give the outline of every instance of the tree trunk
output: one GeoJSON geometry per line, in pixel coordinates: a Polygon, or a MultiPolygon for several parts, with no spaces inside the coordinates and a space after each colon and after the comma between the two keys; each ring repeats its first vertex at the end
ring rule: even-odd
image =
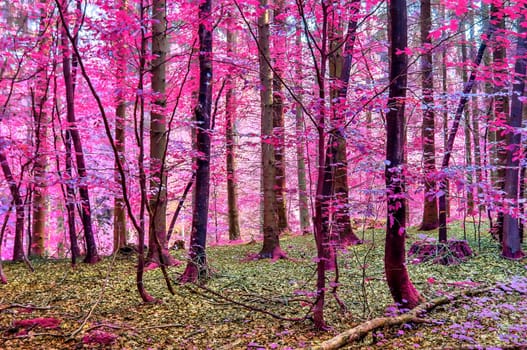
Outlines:
{"type": "Polygon", "coordinates": [[[421,56],[422,87],[423,99],[423,119],[421,132],[422,138],[423,164],[425,188],[424,193],[424,199],[423,218],[419,229],[424,231],[437,229],[438,225],[438,212],[436,192],[436,185],[434,177],[436,172],[435,157],[435,110],[433,94],[434,92],[433,69],[433,55],[430,49],[432,42],[430,35],[431,25],[431,11],[430,0],[421,0],[421,12],[420,16],[421,30],[421,44],[426,51],[421,56]]]}
{"type": "Polygon", "coordinates": [[[273,88],[272,84],[273,80],[273,76],[270,64],[270,28],[269,19],[270,13],[268,0],[260,0],[260,7],[264,10],[258,19],[259,60],[260,80],[262,88],[260,89],[261,107],[261,143],[262,165],[263,205],[263,245],[259,255],[262,258],[277,258],[284,255],[280,247],[277,208],[275,207],[276,201],[275,197],[276,193],[274,188],[276,175],[275,158],[275,150],[273,142],[273,88]]]}
{"type": "MultiPolygon", "coordinates": [[[[466,202],[465,207],[467,215],[474,215],[474,203],[473,180],[472,159],[471,128],[470,108],[465,108],[464,113],[464,142],[465,160],[466,202]]],[[[465,26],[462,22],[460,29],[463,33],[462,37],[463,41],[461,46],[462,58],[462,62],[467,62],[468,58],[465,29],[465,26]]],[[[466,66],[465,63],[461,69],[462,80],[465,85],[468,78],[466,66]]]]}
{"type": "MultiPolygon", "coordinates": [[[[229,224],[229,240],[236,240],[240,239],[239,213],[238,209],[237,192],[236,161],[235,118],[236,120],[236,82],[235,75],[229,71],[227,78],[227,84],[225,101],[226,105],[226,157],[227,179],[228,220],[229,224]]],[[[236,34],[231,29],[227,29],[227,56],[234,57],[236,53],[236,34]]]]}
{"type": "MultiPolygon", "coordinates": [[[[68,39],[63,27],[62,39],[63,69],[66,93],[68,131],[70,134],[75,152],[75,157],[77,168],[77,172],[80,179],[78,188],[81,202],[81,218],[83,226],[86,246],[86,255],[83,262],[91,264],[96,263],[100,260],[98,254],[92,225],[91,214],[91,208],[87,180],[87,172],[81,138],[76,122],[74,103],[74,84],[71,67],[71,58],[68,39]]],[[[62,10],[66,11],[65,6],[62,10]]]]}
{"type": "MultiPolygon", "coordinates": [[[[306,178],[305,149],[304,145],[305,141],[305,135],[304,118],[302,106],[302,66],[301,68],[302,60],[296,63],[295,71],[297,84],[296,89],[296,93],[299,100],[295,108],[295,131],[297,140],[296,147],[297,166],[298,188],[299,215],[300,225],[300,229],[303,235],[310,233],[310,219],[308,198],[306,178]]],[[[301,57],[302,50],[301,31],[301,26],[299,23],[296,28],[296,48],[301,57]]]]}
{"type": "MultiPolygon", "coordinates": [[[[125,56],[125,49],[120,41],[117,45],[117,62],[116,101],[115,138],[115,144],[121,163],[124,164],[125,158],[125,143],[126,109],[126,103],[124,95],[125,83],[124,85],[127,66],[127,62],[125,56]]],[[[114,198],[114,212],[113,251],[114,253],[127,244],[126,223],[126,210],[122,190],[118,190],[114,198]]],[[[116,160],[114,176],[116,183],[120,183],[127,180],[121,178],[116,160]]],[[[127,0],[120,1],[120,11],[127,11],[127,0]]]]}
{"type": "MultiPolygon", "coordinates": [[[[45,241],[48,199],[47,190],[46,171],[48,152],[48,143],[47,139],[49,120],[48,114],[45,110],[45,105],[47,100],[49,85],[49,80],[47,66],[47,61],[39,66],[40,71],[37,76],[33,114],[35,125],[35,139],[36,143],[35,152],[35,158],[33,170],[34,178],[34,186],[32,212],[32,231],[30,251],[30,255],[40,257],[44,256],[45,248],[45,241]]],[[[44,7],[41,10],[39,36],[39,51],[42,56],[47,58],[49,55],[49,39],[46,35],[47,21],[47,13],[44,7]]],[[[46,1],[40,0],[41,5],[45,7],[46,1]]]]}
{"type": "Polygon", "coordinates": [[[514,73],[515,73],[512,96],[510,116],[508,122],[507,146],[506,149],[507,154],[506,171],[504,182],[504,186],[506,197],[510,202],[510,207],[506,208],[504,215],[503,227],[502,250],[502,256],[509,259],[520,259],[526,255],[522,250],[519,222],[519,209],[518,204],[519,198],[519,167],[520,163],[519,159],[521,150],[521,128],[523,112],[523,104],[522,99],[525,95],[525,79],[527,62],[525,56],[527,52],[527,40],[525,37],[526,29],[522,22],[523,21],[519,21],[519,32],[514,73]]]}
{"type": "MultiPolygon", "coordinates": [[[[504,191],[504,182],[506,170],[505,169],[507,161],[507,150],[505,149],[506,139],[506,133],[502,125],[506,124],[509,111],[508,73],[509,69],[507,61],[507,44],[503,42],[508,35],[505,31],[505,23],[502,19],[497,26],[496,39],[494,42],[493,61],[495,90],[494,93],[494,121],[496,128],[494,135],[495,139],[494,147],[496,156],[491,163],[496,167],[494,182],[494,186],[495,190],[500,192],[504,191]]],[[[495,224],[492,228],[492,233],[501,242],[503,233],[504,207],[498,210],[495,224]]],[[[499,10],[496,6],[492,5],[490,10],[492,16],[499,10]]]]}
{"type": "Polygon", "coordinates": [[[154,57],[152,61],[152,89],[156,96],[151,113],[150,124],[150,189],[149,208],[150,220],[147,261],[154,266],[161,264],[166,265],[174,265],[174,260],[168,252],[168,242],[166,241],[167,179],[165,168],[165,155],[167,144],[166,115],[165,116],[166,98],[165,94],[166,86],[166,56],[168,48],[166,10],[166,0],[154,0],[152,4],[152,53],[154,57]]]}
{"type": "Polygon", "coordinates": [[[191,239],[190,246],[190,259],[181,278],[181,282],[194,282],[203,277],[207,277],[206,244],[208,218],[210,183],[210,164],[211,142],[210,136],[212,97],[212,76],[213,72],[212,53],[213,38],[212,33],[211,0],[204,0],[199,7],[199,28],[198,32],[200,49],[199,50],[199,72],[200,70],[198,104],[195,110],[196,122],[198,126],[196,136],[196,150],[200,155],[196,160],[196,173],[195,188],[196,198],[193,204],[191,239]]]}
{"type": "Polygon", "coordinates": [[[407,47],[407,12],[406,0],[393,0],[389,2],[390,28],[389,32],[390,46],[390,83],[388,104],[390,108],[386,116],[386,167],[385,172],[387,195],[387,225],[384,263],[387,282],[394,301],[402,308],[414,308],[419,304],[422,298],[412,283],[406,269],[405,248],[406,226],[406,203],[403,197],[405,192],[404,165],[405,102],[407,82],[408,58],[405,53],[398,54],[398,51],[403,50],[407,47]]]}
{"type": "MultiPolygon", "coordinates": [[[[23,261],[26,259],[23,245],[24,227],[24,220],[25,216],[23,199],[20,194],[19,188],[15,180],[10,168],[5,151],[5,145],[2,145],[0,151],[0,166],[4,174],[5,179],[9,187],[13,202],[15,206],[16,215],[15,232],[13,254],[12,261],[23,261]]],[[[5,143],[2,139],[1,143],[5,143]]]]}
{"type": "Polygon", "coordinates": [[[274,59],[272,111],[273,109],[273,136],[275,159],[275,204],[279,233],[289,230],[288,224],[286,194],[286,173],[285,150],[284,106],[284,88],[280,78],[283,74],[283,70],[286,52],[285,45],[286,40],[285,36],[287,29],[284,21],[282,18],[284,10],[284,0],[274,0],[273,25],[274,30],[273,37],[274,59]]]}
{"type": "Polygon", "coordinates": [[[345,127],[346,123],[345,110],[352,60],[358,22],[357,17],[361,1],[355,0],[349,4],[350,12],[344,46],[341,41],[342,31],[339,24],[333,23],[333,32],[330,41],[330,51],[335,53],[329,57],[330,78],[335,81],[330,92],[330,100],[332,105],[331,122],[332,131],[328,141],[328,146],[326,168],[326,181],[331,183],[330,195],[331,201],[335,206],[334,229],[338,238],[339,245],[344,246],[357,244],[361,242],[352,229],[349,209],[348,176],[345,127]]]}

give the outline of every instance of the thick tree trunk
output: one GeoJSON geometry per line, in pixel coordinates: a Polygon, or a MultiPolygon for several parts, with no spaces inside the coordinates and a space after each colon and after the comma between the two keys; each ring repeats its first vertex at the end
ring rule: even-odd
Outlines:
{"type": "Polygon", "coordinates": [[[502,253],[503,257],[511,259],[520,259],[526,255],[522,250],[519,222],[520,218],[518,217],[519,211],[519,173],[521,142],[521,134],[520,130],[522,122],[523,110],[523,104],[522,99],[525,95],[525,79],[527,62],[525,56],[527,52],[527,40],[525,37],[526,29],[521,20],[518,26],[520,27],[516,55],[516,60],[514,72],[515,76],[513,86],[510,116],[508,122],[507,146],[506,149],[507,154],[506,171],[504,181],[504,189],[506,194],[506,198],[510,201],[510,206],[505,211],[503,224],[502,253]]]}
{"type": "Polygon", "coordinates": [[[269,19],[270,13],[268,0],[260,0],[260,7],[264,9],[258,20],[259,61],[260,79],[262,87],[260,90],[261,106],[261,137],[262,171],[263,201],[263,246],[258,255],[262,258],[279,258],[284,254],[280,247],[277,209],[275,206],[276,202],[275,181],[276,176],[275,157],[275,149],[273,143],[273,97],[272,90],[273,75],[270,65],[271,61],[270,54],[270,28],[269,19]]]}
{"type": "MultiPolygon", "coordinates": [[[[300,229],[303,235],[310,233],[310,219],[307,186],[306,178],[305,149],[304,145],[305,141],[305,133],[304,118],[302,106],[302,66],[301,68],[302,60],[296,63],[295,71],[297,84],[296,89],[296,93],[299,100],[295,108],[295,130],[297,141],[296,146],[297,168],[298,190],[299,213],[300,229]]],[[[302,53],[301,27],[298,23],[296,30],[296,47],[298,52],[302,53]]]]}
{"type": "Polygon", "coordinates": [[[167,179],[164,162],[167,143],[166,117],[165,113],[166,101],[165,91],[166,87],[166,56],[168,49],[166,12],[166,0],[154,0],[152,6],[152,53],[155,57],[152,61],[152,90],[157,96],[154,102],[150,120],[150,192],[149,205],[150,220],[147,261],[154,266],[159,264],[168,265],[174,265],[174,260],[169,253],[166,238],[167,231],[166,226],[167,196],[167,179]]]}
{"type": "Polygon", "coordinates": [[[423,104],[422,141],[424,180],[425,184],[423,218],[419,229],[424,231],[436,229],[438,226],[438,212],[436,192],[436,185],[434,177],[436,172],[435,157],[435,110],[433,94],[434,92],[433,69],[433,53],[426,47],[431,47],[432,41],[430,36],[431,24],[431,11],[430,0],[421,0],[421,12],[420,16],[421,30],[421,43],[426,51],[421,57],[422,86],[423,104]]]}
{"type": "Polygon", "coordinates": [[[390,108],[386,116],[386,168],[385,172],[387,195],[387,225],[384,263],[387,282],[394,301],[402,308],[414,308],[419,304],[422,298],[410,280],[406,267],[405,245],[406,229],[406,203],[403,197],[405,191],[404,168],[405,98],[406,97],[408,58],[406,54],[397,52],[407,47],[407,12],[406,0],[393,0],[389,2],[390,26],[389,34],[390,48],[390,83],[388,104],[390,108]]]}
{"type": "Polygon", "coordinates": [[[209,206],[210,178],[210,163],[211,141],[210,137],[211,127],[212,87],[212,76],[213,72],[212,59],[212,48],[213,42],[212,33],[211,0],[204,0],[199,7],[199,27],[198,32],[200,49],[199,50],[199,72],[200,70],[198,104],[195,110],[196,122],[198,126],[196,136],[196,150],[200,155],[196,160],[195,200],[193,204],[192,226],[190,248],[190,259],[181,278],[181,282],[194,282],[203,277],[207,277],[206,242],[209,206]]]}
{"type": "MultiPolygon", "coordinates": [[[[229,72],[227,78],[227,83],[225,100],[226,106],[226,157],[227,179],[228,220],[229,224],[229,240],[236,240],[240,239],[239,213],[238,209],[237,192],[236,161],[235,118],[236,120],[236,84],[235,75],[229,72]]],[[[233,57],[236,53],[236,35],[231,29],[227,29],[227,53],[229,57],[233,57]]]]}
{"type": "Polygon", "coordinates": [[[283,69],[285,62],[285,56],[286,52],[285,45],[286,40],[285,35],[287,29],[284,21],[282,18],[284,10],[284,0],[274,0],[273,23],[274,32],[273,39],[274,62],[273,83],[273,103],[272,107],[273,113],[273,133],[275,160],[275,205],[278,222],[278,227],[280,234],[288,230],[287,206],[286,197],[286,172],[285,149],[284,107],[284,88],[280,78],[283,74],[283,69]]]}
{"type": "Polygon", "coordinates": [[[96,263],[100,260],[98,254],[92,225],[91,214],[91,209],[87,179],[87,172],[81,138],[76,121],[74,105],[74,84],[71,67],[71,58],[68,39],[63,27],[62,39],[63,61],[63,70],[66,94],[67,114],[68,128],[75,152],[75,157],[77,168],[77,173],[80,179],[78,188],[81,202],[81,220],[83,225],[86,248],[86,254],[83,262],[91,264],[96,263]]]}

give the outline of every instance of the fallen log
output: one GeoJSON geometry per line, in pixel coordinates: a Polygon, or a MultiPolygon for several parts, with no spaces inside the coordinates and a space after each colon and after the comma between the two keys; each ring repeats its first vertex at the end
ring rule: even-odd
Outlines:
{"type": "Polygon", "coordinates": [[[371,332],[384,327],[402,325],[408,323],[427,323],[431,322],[423,318],[424,314],[439,306],[447,304],[464,297],[470,297],[485,293],[497,287],[486,287],[482,288],[462,291],[452,295],[439,297],[423,303],[411,310],[398,316],[388,317],[381,317],[370,320],[360,324],[355,327],[341,333],[332,338],[312,347],[311,350],[329,350],[338,349],[352,342],[360,340],[371,332]]]}

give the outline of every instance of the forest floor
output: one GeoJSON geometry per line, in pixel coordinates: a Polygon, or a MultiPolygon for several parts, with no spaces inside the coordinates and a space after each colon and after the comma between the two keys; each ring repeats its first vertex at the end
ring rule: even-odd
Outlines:
{"type": "MultiPolygon", "coordinates": [[[[368,230],[365,234],[366,243],[340,253],[338,294],[348,309],[344,313],[332,295],[327,295],[326,320],[331,328],[330,332],[315,332],[309,318],[302,321],[279,320],[271,315],[287,318],[303,318],[308,313],[314,295],[315,267],[312,261],[315,254],[315,244],[312,237],[284,236],[282,246],[291,259],[275,261],[246,261],[246,256],[259,251],[259,243],[241,245],[209,247],[208,252],[209,262],[216,275],[206,283],[207,290],[194,285],[174,285],[175,296],[168,292],[160,270],[145,272],[146,289],[163,303],[142,304],[135,288],[135,256],[107,258],[95,266],[81,264],[72,270],[68,261],[34,261],[35,272],[31,274],[23,264],[4,264],[9,284],[0,286],[0,349],[69,349],[98,348],[125,349],[303,349],[308,348],[369,319],[395,312],[383,274],[383,231],[368,230]],[[268,314],[256,310],[265,310],[268,314]]],[[[465,298],[433,310],[426,318],[432,322],[378,330],[348,348],[394,349],[469,348],[527,348],[527,261],[510,261],[499,258],[497,243],[484,234],[479,246],[470,230],[468,239],[477,256],[459,265],[445,266],[428,263],[407,265],[414,283],[426,299],[485,286],[498,286],[481,295],[465,298]]],[[[184,266],[169,269],[170,276],[174,279],[183,272],[184,266]]],[[[424,237],[414,231],[410,231],[408,243],[424,237]]],[[[174,255],[184,260],[184,251],[175,251],[174,255]]],[[[463,238],[459,229],[451,229],[463,238]]]]}

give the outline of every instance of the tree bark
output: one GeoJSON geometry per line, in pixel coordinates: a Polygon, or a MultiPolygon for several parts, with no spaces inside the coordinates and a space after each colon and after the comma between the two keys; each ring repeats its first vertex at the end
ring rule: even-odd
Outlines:
{"type": "Polygon", "coordinates": [[[389,2],[390,28],[389,32],[390,50],[390,80],[388,105],[389,111],[386,116],[386,167],[385,172],[387,196],[387,222],[384,265],[388,285],[394,301],[402,308],[414,308],[421,302],[422,298],[412,283],[407,271],[405,257],[406,218],[405,183],[404,176],[405,104],[407,81],[408,58],[406,53],[397,53],[407,47],[407,12],[406,0],[393,0],[389,2]]]}
{"type": "Polygon", "coordinates": [[[273,142],[273,88],[272,84],[273,80],[273,75],[270,65],[271,61],[270,50],[270,25],[269,21],[270,13],[268,0],[260,0],[260,6],[263,12],[258,19],[259,70],[260,80],[262,88],[260,89],[261,107],[261,144],[262,166],[263,208],[263,245],[259,255],[262,258],[277,258],[282,257],[283,253],[280,247],[278,221],[274,185],[275,187],[276,169],[275,148],[273,142]]]}
{"type": "Polygon", "coordinates": [[[152,89],[156,96],[151,113],[150,124],[150,186],[149,209],[150,221],[148,247],[147,262],[155,266],[160,264],[165,265],[174,265],[174,260],[168,250],[166,222],[167,200],[167,179],[164,162],[167,143],[166,116],[165,114],[166,100],[165,92],[166,88],[166,57],[168,49],[166,12],[166,0],[154,0],[152,4],[152,53],[155,57],[152,61],[152,89]]]}
{"type": "Polygon", "coordinates": [[[507,155],[506,169],[504,181],[504,188],[509,207],[505,208],[503,225],[502,252],[502,256],[509,259],[520,259],[526,255],[522,250],[519,222],[519,183],[519,173],[521,145],[521,128],[523,112],[523,104],[522,99],[525,95],[525,83],[527,62],[525,56],[527,52],[527,39],[524,37],[527,31],[522,21],[519,21],[519,33],[516,54],[516,59],[514,73],[511,107],[510,116],[508,122],[508,133],[506,137],[507,143],[506,151],[507,155]]]}
{"type": "Polygon", "coordinates": [[[423,99],[423,119],[421,132],[422,140],[423,162],[423,173],[425,185],[424,194],[424,199],[423,218],[419,229],[424,231],[433,230],[438,227],[438,212],[436,192],[436,183],[434,178],[436,170],[435,159],[435,104],[433,96],[434,91],[433,68],[433,55],[431,51],[432,41],[430,36],[431,24],[431,7],[430,0],[421,0],[421,11],[420,15],[421,31],[421,44],[426,51],[421,56],[422,87],[423,99]]]}
{"type": "MultiPolygon", "coordinates": [[[[333,32],[330,41],[330,51],[334,53],[329,57],[329,68],[330,78],[334,80],[330,93],[330,100],[332,105],[331,122],[331,133],[328,140],[328,145],[326,167],[326,181],[331,183],[329,196],[332,203],[336,206],[333,229],[335,230],[339,246],[345,246],[357,244],[362,241],[354,234],[351,224],[349,196],[346,136],[344,131],[346,123],[345,115],[346,99],[347,95],[357,27],[357,16],[360,6],[360,1],[354,0],[349,4],[349,19],[347,25],[347,34],[342,38],[342,29],[338,28],[341,24],[333,22],[333,32]]],[[[337,12],[331,15],[337,17],[337,12]]]]}
{"type": "MultiPolygon", "coordinates": [[[[84,260],[85,263],[93,264],[98,262],[100,258],[98,254],[92,225],[91,214],[91,209],[87,179],[87,172],[81,138],[77,125],[75,113],[74,94],[74,82],[72,77],[70,48],[65,28],[63,28],[62,37],[63,71],[65,84],[67,113],[68,129],[73,145],[75,152],[75,158],[77,169],[77,173],[80,179],[78,189],[81,202],[81,220],[83,225],[86,248],[86,254],[84,260]]],[[[66,12],[66,7],[63,7],[63,11],[66,12]]]]}
{"type": "Polygon", "coordinates": [[[190,247],[190,259],[181,278],[181,282],[195,282],[199,279],[207,276],[206,243],[209,203],[210,181],[210,164],[211,142],[210,136],[211,128],[212,90],[212,76],[213,72],[212,53],[213,40],[212,33],[211,0],[204,0],[199,7],[199,27],[198,32],[200,49],[199,50],[199,72],[200,70],[198,104],[195,110],[196,122],[199,127],[196,131],[196,150],[200,155],[196,160],[195,200],[193,205],[191,238],[190,247]]]}
{"type": "MultiPolygon", "coordinates": [[[[229,233],[229,240],[236,240],[240,239],[239,213],[238,209],[237,192],[236,161],[236,144],[235,133],[236,105],[236,81],[235,76],[230,70],[227,76],[227,83],[225,100],[226,106],[226,157],[227,179],[227,190],[229,233]]],[[[227,28],[227,56],[234,57],[236,53],[236,44],[237,40],[236,33],[227,28]]]]}
{"type": "Polygon", "coordinates": [[[273,46],[274,50],[273,91],[272,107],[273,113],[273,136],[275,159],[275,205],[278,222],[279,234],[289,229],[288,224],[286,194],[286,173],[285,150],[284,106],[284,88],[280,78],[283,74],[286,54],[285,44],[286,40],[285,35],[287,28],[282,18],[284,10],[284,0],[274,0],[273,21],[273,46]]]}
{"type": "MultiPolygon", "coordinates": [[[[301,60],[296,63],[295,71],[297,84],[296,89],[296,93],[299,100],[295,108],[295,130],[297,141],[296,146],[297,168],[298,190],[299,213],[300,227],[301,232],[305,235],[310,233],[310,220],[308,196],[306,178],[305,149],[304,145],[305,139],[305,131],[303,110],[301,105],[302,101],[302,62],[301,60]]],[[[301,25],[297,23],[296,32],[296,48],[301,58],[302,56],[301,25]]]]}
{"type": "MultiPolygon", "coordinates": [[[[125,130],[126,122],[126,104],[124,91],[125,87],[125,76],[127,68],[127,62],[125,56],[125,49],[122,42],[116,44],[117,48],[116,85],[116,106],[115,133],[115,145],[122,165],[125,161],[125,152],[126,148],[125,144],[126,134],[125,130]]],[[[114,211],[113,252],[115,252],[127,245],[126,210],[122,190],[121,188],[114,197],[114,211]]],[[[115,166],[114,176],[116,183],[120,183],[127,180],[121,178],[116,159],[115,166]]],[[[127,0],[120,0],[120,11],[127,11],[127,0]]],[[[122,36],[120,40],[125,40],[122,36]]]]}
{"type": "MultiPolygon", "coordinates": [[[[46,175],[46,168],[48,160],[48,142],[47,138],[49,121],[49,115],[44,108],[47,100],[49,85],[49,80],[47,66],[47,62],[44,62],[38,66],[40,71],[37,76],[33,114],[35,125],[35,139],[36,143],[34,164],[33,171],[34,176],[32,228],[30,255],[40,257],[44,256],[45,248],[45,239],[48,201],[46,175]]],[[[43,7],[41,11],[39,27],[39,52],[44,57],[49,57],[49,39],[46,35],[46,29],[48,24],[47,13],[45,7],[46,1],[42,0],[40,2],[43,7]]]]}

